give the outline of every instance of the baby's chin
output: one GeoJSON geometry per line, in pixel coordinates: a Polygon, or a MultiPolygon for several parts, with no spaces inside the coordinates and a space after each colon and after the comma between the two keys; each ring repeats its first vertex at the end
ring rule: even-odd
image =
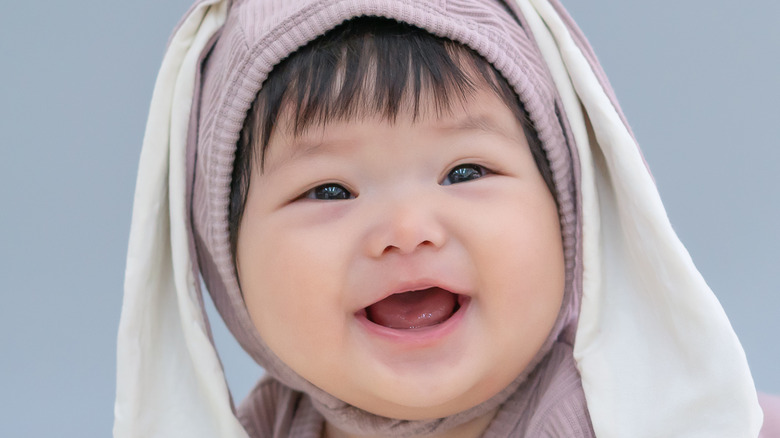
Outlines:
{"type": "Polygon", "coordinates": [[[384,387],[375,384],[368,393],[351,394],[350,400],[344,400],[349,404],[376,415],[391,418],[411,421],[436,419],[455,415],[475,407],[495,397],[515,381],[520,372],[510,374],[497,373],[486,378],[467,381],[463,378],[454,380],[440,379],[421,383],[413,379],[384,387]]]}

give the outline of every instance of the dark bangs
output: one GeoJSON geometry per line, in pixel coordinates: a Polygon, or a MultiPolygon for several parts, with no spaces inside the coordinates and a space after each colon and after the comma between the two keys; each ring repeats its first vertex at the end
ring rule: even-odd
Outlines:
{"type": "Polygon", "coordinates": [[[238,230],[243,213],[252,169],[261,169],[266,148],[274,129],[282,129],[278,122],[281,113],[289,114],[292,133],[297,136],[310,127],[324,125],[331,121],[358,120],[371,116],[379,116],[391,122],[395,121],[399,113],[406,112],[416,121],[424,111],[433,111],[438,117],[450,110],[453,104],[465,104],[477,88],[487,86],[499,96],[522,124],[539,170],[554,196],[550,170],[535,131],[515,93],[494,67],[469,48],[447,39],[436,37],[421,29],[389,19],[374,17],[361,17],[347,21],[296,51],[276,66],[264,83],[246,118],[238,143],[231,184],[229,227],[232,250],[235,259],[238,230]]]}

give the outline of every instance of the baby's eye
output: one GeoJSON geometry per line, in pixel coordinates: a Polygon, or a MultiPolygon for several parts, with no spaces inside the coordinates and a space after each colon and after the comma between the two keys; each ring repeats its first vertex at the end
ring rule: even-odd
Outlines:
{"type": "Polygon", "coordinates": [[[447,175],[441,185],[447,185],[465,182],[483,177],[488,173],[488,170],[482,166],[474,164],[462,164],[452,169],[447,175]]]}
{"type": "Polygon", "coordinates": [[[301,198],[320,200],[342,200],[351,198],[354,196],[345,188],[339,184],[329,183],[315,187],[303,194],[301,198]]]}

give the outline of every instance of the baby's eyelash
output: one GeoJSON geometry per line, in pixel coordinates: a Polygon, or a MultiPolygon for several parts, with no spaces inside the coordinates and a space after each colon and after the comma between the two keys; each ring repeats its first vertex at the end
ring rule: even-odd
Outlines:
{"type": "Polygon", "coordinates": [[[354,198],[354,195],[347,189],[341,185],[336,183],[327,183],[315,187],[302,194],[299,199],[305,199],[324,200],[328,201],[335,200],[342,200],[354,198]]]}
{"type": "MultiPolygon", "coordinates": [[[[356,198],[353,193],[342,185],[337,183],[325,183],[312,188],[303,193],[297,199],[301,200],[306,199],[326,201],[346,200],[356,198]]],[[[440,184],[445,185],[459,184],[481,178],[494,172],[484,166],[472,163],[464,163],[454,167],[449,171],[440,184]]]]}
{"type": "Polygon", "coordinates": [[[456,166],[448,172],[441,184],[446,185],[456,184],[471,181],[485,176],[491,173],[491,171],[480,165],[472,163],[467,163],[456,166]]]}

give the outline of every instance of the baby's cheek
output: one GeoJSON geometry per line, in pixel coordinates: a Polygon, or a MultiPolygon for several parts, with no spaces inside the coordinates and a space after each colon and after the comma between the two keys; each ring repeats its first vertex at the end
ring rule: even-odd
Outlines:
{"type": "Polygon", "coordinates": [[[484,317],[496,336],[499,344],[514,351],[512,355],[521,366],[528,362],[536,353],[547,338],[560,310],[565,284],[565,272],[562,245],[556,211],[543,203],[533,208],[504,207],[495,217],[495,228],[490,232],[484,233],[482,237],[489,240],[489,245],[478,255],[481,265],[478,271],[484,273],[479,293],[483,295],[484,317]]]}
{"type": "Polygon", "coordinates": [[[315,357],[324,360],[319,349],[322,345],[337,347],[338,339],[335,335],[343,330],[346,312],[337,307],[342,289],[339,264],[341,259],[334,251],[335,247],[321,233],[314,237],[305,231],[281,232],[277,231],[258,238],[262,244],[256,252],[257,268],[251,275],[253,287],[244,291],[246,302],[258,331],[270,348],[284,361],[298,371],[315,357]]]}

